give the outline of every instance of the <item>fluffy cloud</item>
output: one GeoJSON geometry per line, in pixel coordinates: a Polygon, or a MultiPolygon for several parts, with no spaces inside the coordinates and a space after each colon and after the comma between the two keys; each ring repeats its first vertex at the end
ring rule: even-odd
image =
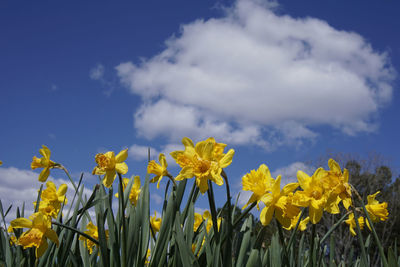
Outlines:
{"type": "MultiPolygon", "coordinates": [[[[12,209],[6,219],[8,222],[15,218],[16,207],[22,208],[23,203],[25,203],[25,217],[26,217],[33,213],[33,202],[36,201],[39,189],[41,184],[38,180],[38,173],[30,170],[23,170],[13,167],[7,168],[0,168],[0,179],[2,182],[0,186],[0,193],[3,209],[7,209],[12,204],[12,209]]],[[[69,180],[61,179],[55,179],[51,176],[47,181],[53,181],[57,187],[64,183],[68,185],[67,198],[69,202],[64,209],[65,213],[69,208],[73,198],[74,190],[72,185],[69,180]]],[[[92,190],[85,188],[83,194],[88,197],[92,194],[92,190]]],[[[44,189],[46,188],[45,184],[43,188],[44,189]]]]}
{"type": "Polygon", "coordinates": [[[281,184],[282,186],[289,183],[297,182],[297,171],[301,170],[302,171],[310,175],[312,175],[315,170],[315,168],[306,164],[302,162],[295,162],[291,164],[290,165],[279,168],[271,173],[274,178],[279,175],[283,175],[282,176],[281,184]]]}
{"type": "Polygon", "coordinates": [[[305,140],[312,140],[319,134],[311,129],[315,126],[329,126],[351,135],[375,130],[377,122],[373,119],[381,107],[390,101],[392,96],[392,82],[395,76],[387,55],[373,50],[370,44],[357,33],[337,30],[324,21],[314,18],[296,18],[275,13],[271,3],[263,4],[249,0],[238,0],[232,8],[227,9],[223,17],[196,21],[182,26],[180,34],[167,40],[165,49],[160,53],[138,64],[130,62],[122,63],[115,68],[122,83],[143,99],[143,105],[136,111],[134,124],[139,134],[149,139],[163,136],[176,143],[183,135],[199,139],[211,136],[232,144],[257,144],[271,150],[280,145],[300,143],[305,140]]]}

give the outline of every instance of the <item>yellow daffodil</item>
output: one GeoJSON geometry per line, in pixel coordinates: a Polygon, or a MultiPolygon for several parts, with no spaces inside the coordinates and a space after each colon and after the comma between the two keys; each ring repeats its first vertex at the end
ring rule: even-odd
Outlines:
{"type": "Polygon", "coordinates": [[[35,155],[32,160],[31,167],[33,169],[39,168],[43,168],[43,169],[40,174],[38,180],[41,182],[45,182],[50,174],[50,169],[55,167],[56,163],[50,160],[51,151],[44,144],[39,151],[39,152],[43,157],[38,159],[35,155]]]}
{"type": "MultiPolygon", "coordinates": [[[[213,226],[213,224],[212,217],[210,212],[206,210],[205,212],[204,210],[203,217],[202,215],[204,221],[206,222],[206,228],[207,234],[213,226]]],[[[217,219],[217,227],[219,231],[221,223],[222,221],[222,219],[223,218],[219,217],[217,219]]]]}
{"type": "MultiPolygon", "coordinates": [[[[356,222],[354,217],[354,213],[350,213],[347,220],[345,220],[345,223],[349,225],[349,229],[352,235],[355,236],[356,236],[356,232],[355,232],[354,228],[356,228],[356,222]]],[[[358,219],[358,221],[361,231],[364,227],[365,221],[364,217],[360,216],[358,219]]]]}
{"type": "Polygon", "coordinates": [[[159,159],[160,164],[157,164],[154,160],[150,161],[147,168],[147,172],[151,174],[155,174],[156,176],[149,181],[152,183],[158,182],[157,183],[157,188],[159,188],[159,185],[162,178],[168,174],[167,167],[168,166],[166,160],[165,156],[162,152],[161,154],[160,152],[159,159]]]}
{"type": "Polygon", "coordinates": [[[98,175],[104,175],[103,183],[105,187],[110,187],[114,181],[116,177],[116,172],[123,175],[128,172],[128,167],[124,161],[127,159],[128,153],[128,148],[120,152],[115,156],[114,152],[110,151],[105,153],[104,154],[100,153],[95,156],[95,160],[97,164],[93,171],[93,174],[98,175]]]}
{"type": "MultiPolygon", "coordinates": [[[[291,223],[289,227],[286,227],[282,226],[287,230],[289,230],[294,229],[300,217],[301,213],[300,211],[297,216],[296,216],[291,219],[291,223]]],[[[303,231],[305,231],[307,227],[308,222],[310,221],[310,217],[306,217],[305,219],[301,220],[298,226],[298,230],[303,231]]]]}
{"type": "MultiPolygon", "coordinates": [[[[129,199],[132,205],[136,206],[141,190],[140,186],[141,186],[140,176],[135,176],[134,179],[129,196],[129,199]]],[[[124,191],[129,182],[129,179],[127,178],[123,178],[123,189],[124,191]]],[[[118,193],[117,193],[115,195],[118,199],[118,193]]]]}
{"type": "Polygon", "coordinates": [[[154,216],[151,216],[150,219],[150,223],[152,228],[154,232],[155,235],[158,231],[159,232],[161,226],[162,220],[161,218],[157,218],[157,215],[155,210],[154,216]]]}
{"type": "Polygon", "coordinates": [[[48,247],[47,238],[54,242],[58,247],[59,243],[58,237],[55,231],[51,229],[51,219],[47,216],[40,212],[36,212],[30,216],[30,220],[25,218],[18,218],[10,222],[11,228],[31,228],[23,233],[18,239],[17,244],[23,246],[23,248],[36,247],[36,256],[37,258],[41,257],[48,247]]]}
{"type": "Polygon", "coordinates": [[[260,217],[260,221],[264,226],[269,224],[274,214],[283,227],[289,227],[291,223],[291,219],[298,214],[300,210],[297,206],[292,204],[292,200],[293,196],[288,194],[293,192],[298,186],[298,183],[290,183],[284,186],[282,190],[280,188],[281,176],[279,175],[274,182],[271,189],[271,192],[266,195],[263,199],[265,206],[261,212],[260,217]]]}
{"type": "Polygon", "coordinates": [[[259,166],[258,170],[252,170],[244,176],[242,178],[242,185],[244,191],[252,191],[253,193],[246,205],[244,205],[242,209],[246,208],[250,203],[257,202],[257,209],[259,209],[259,203],[266,194],[271,191],[272,184],[274,183],[274,179],[272,177],[268,167],[264,164],[259,166]]]}
{"type": "Polygon", "coordinates": [[[384,221],[388,219],[388,215],[389,215],[387,208],[388,204],[387,202],[380,203],[375,199],[376,195],[380,193],[380,191],[379,191],[375,193],[375,194],[367,196],[368,204],[366,205],[365,206],[372,221],[375,222],[384,221]]]}
{"type": "MultiPolygon", "coordinates": [[[[88,230],[83,232],[96,240],[99,240],[98,227],[96,226],[91,222],[89,222],[86,227],[87,229],[88,230]]],[[[93,251],[93,249],[96,245],[94,242],[81,235],[79,238],[79,240],[85,241],[85,244],[91,255],[93,251]]],[[[109,235],[109,231],[105,229],[106,239],[108,239],[109,235]]]]}
{"type": "Polygon", "coordinates": [[[221,143],[216,143],[215,138],[209,138],[206,140],[199,142],[194,147],[193,141],[186,137],[182,141],[185,147],[185,151],[175,151],[170,154],[180,166],[182,169],[176,179],[177,181],[181,180],[196,177],[196,183],[199,188],[201,193],[204,194],[208,189],[208,180],[214,181],[218,185],[223,185],[223,180],[221,176],[222,169],[230,165],[235,151],[231,149],[225,154],[223,151],[226,145],[221,143]]]}
{"type": "Polygon", "coordinates": [[[314,224],[318,223],[322,217],[323,213],[327,203],[328,197],[325,193],[324,187],[321,182],[321,178],[325,176],[325,170],[319,167],[311,177],[305,173],[301,171],[297,171],[297,176],[299,184],[303,191],[296,191],[294,197],[294,203],[299,206],[304,207],[309,207],[309,211],[310,221],[314,224]]]}
{"type": "MultiPolygon", "coordinates": [[[[57,216],[61,207],[61,206],[65,201],[65,205],[67,203],[67,199],[65,195],[67,191],[67,185],[65,184],[60,185],[58,191],[54,183],[50,181],[49,180],[46,184],[47,188],[42,191],[41,196],[42,201],[40,202],[39,207],[39,211],[44,213],[45,214],[54,218],[57,218],[57,216]]],[[[35,204],[36,207],[36,201],[34,204],[35,204]]]]}
{"type": "MultiPolygon", "coordinates": [[[[329,198],[331,199],[339,197],[342,201],[344,206],[348,211],[348,209],[352,202],[351,197],[352,196],[351,191],[351,187],[348,182],[349,178],[349,174],[347,169],[341,170],[340,166],[337,162],[332,159],[329,159],[328,164],[330,170],[325,172],[325,176],[321,178],[321,182],[326,192],[330,194],[329,198]]],[[[332,202],[338,202],[333,200],[332,202]]],[[[338,211],[334,213],[340,213],[338,211]]]]}

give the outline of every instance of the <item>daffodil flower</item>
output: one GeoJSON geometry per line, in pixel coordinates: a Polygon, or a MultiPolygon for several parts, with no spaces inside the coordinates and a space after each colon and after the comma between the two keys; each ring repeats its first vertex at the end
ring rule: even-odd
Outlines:
{"type": "Polygon", "coordinates": [[[50,169],[55,167],[56,163],[50,160],[51,150],[50,152],[49,148],[44,145],[43,145],[39,152],[43,157],[38,159],[35,155],[32,160],[31,167],[33,169],[39,168],[43,168],[43,169],[40,174],[38,180],[41,182],[45,182],[50,174],[50,169]]]}
{"type": "MultiPolygon", "coordinates": [[[[207,210],[203,212],[203,219],[206,223],[206,228],[207,234],[213,226],[213,223],[211,213],[207,210]]],[[[222,220],[222,219],[220,216],[218,219],[217,217],[217,228],[219,231],[222,220]]]]}
{"type": "MultiPolygon", "coordinates": [[[[341,170],[340,166],[337,162],[332,159],[329,159],[328,164],[330,170],[325,172],[325,176],[321,178],[321,182],[326,192],[330,194],[329,198],[333,201],[330,202],[337,203],[342,200],[344,208],[345,207],[347,211],[352,202],[351,197],[352,196],[351,191],[351,187],[348,182],[349,178],[349,174],[347,169],[341,170]],[[338,201],[334,200],[338,197],[341,199],[338,201]]],[[[333,213],[339,213],[338,206],[333,213]]]]}
{"type": "Polygon", "coordinates": [[[375,193],[375,194],[367,196],[368,203],[365,207],[372,221],[375,222],[384,221],[388,219],[388,215],[389,215],[387,208],[388,204],[387,202],[380,203],[375,199],[376,195],[380,193],[380,191],[379,191],[375,193]]]}
{"type": "Polygon", "coordinates": [[[182,169],[176,179],[178,181],[189,178],[196,177],[196,183],[199,188],[201,193],[204,194],[208,189],[208,179],[219,185],[223,185],[223,179],[221,175],[222,169],[230,165],[235,151],[231,148],[226,155],[223,151],[226,145],[221,143],[216,143],[215,138],[209,138],[206,140],[199,142],[194,147],[193,141],[186,137],[181,140],[185,147],[185,151],[175,151],[170,153],[170,154],[180,166],[182,169]]]}
{"type": "Polygon", "coordinates": [[[157,218],[157,215],[155,210],[154,215],[155,216],[151,216],[150,219],[151,228],[153,229],[154,233],[154,234],[158,232],[159,232],[159,231],[161,227],[162,220],[161,218],[157,218]]]}
{"type": "Polygon", "coordinates": [[[100,153],[95,156],[95,160],[97,164],[92,173],[96,175],[104,175],[103,182],[104,186],[109,188],[115,180],[117,173],[124,175],[128,172],[128,167],[124,161],[127,159],[128,153],[128,148],[120,152],[115,156],[114,152],[110,151],[105,153],[104,154],[100,153]]]}
{"type": "Polygon", "coordinates": [[[11,228],[30,228],[29,230],[23,233],[18,239],[17,244],[23,246],[23,248],[36,247],[36,256],[37,258],[41,257],[48,247],[47,238],[54,242],[58,247],[59,243],[58,237],[55,231],[51,229],[51,219],[47,216],[40,212],[36,212],[30,216],[30,220],[25,218],[18,218],[10,222],[11,228]]]}
{"type": "MultiPolygon", "coordinates": [[[[39,211],[43,212],[45,214],[54,218],[56,218],[63,203],[67,204],[67,199],[65,195],[67,190],[67,184],[61,184],[57,191],[57,189],[54,183],[50,181],[49,180],[46,184],[47,188],[42,191],[41,196],[42,201],[40,201],[39,207],[39,211]]],[[[36,206],[36,202],[34,202],[35,207],[36,206]]]]}
{"type": "MultiPolygon", "coordinates": [[[[89,222],[86,227],[87,229],[88,230],[83,232],[96,240],[99,240],[98,229],[97,225],[96,227],[92,222],[89,222]]],[[[85,244],[91,255],[93,251],[93,249],[96,245],[94,242],[87,238],[83,236],[81,236],[80,235],[79,240],[85,241],[85,244]]],[[[107,240],[110,232],[107,230],[105,231],[106,237],[107,240]]]]}
{"type": "Polygon", "coordinates": [[[168,166],[166,160],[165,156],[162,152],[161,154],[160,152],[159,159],[160,164],[157,164],[154,160],[150,161],[147,168],[147,172],[151,174],[155,174],[156,176],[149,181],[152,183],[158,182],[157,183],[157,188],[159,188],[159,186],[160,182],[163,177],[164,176],[168,175],[167,166],[168,166]]]}
{"type": "Polygon", "coordinates": [[[297,171],[297,176],[299,184],[303,191],[296,191],[294,195],[294,203],[299,206],[304,207],[309,207],[309,211],[310,221],[314,224],[318,223],[322,217],[325,208],[329,197],[325,193],[324,187],[321,182],[321,178],[325,176],[325,170],[319,167],[311,177],[305,173],[301,171],[297,171]]]}
{"type": "Polygon", "coordinates": [[[299,207],[293,204],[292,201],[293,196],[289,195],[300,185],[297,183],[290,183],[284,186],[282,190],[280,188],[281,176],[279,175],[276,179],[272,187],[271,193],[268,193],[263,199],[265,206],[261,212],[260,217],[261,223],[265,226],[269,224],[274,214],[279,222],[282,226],[287,228],[290,226],[292,218],[298,215],[300,211],[299,207]]]}
{"type": "MultiPolygon", "coordinates": [[[[129,199],[132,205],[136,206],[141,190],[140,186],[141,186],[140,178],[139,176],[135,176],[134,178],[134,182],[131,188],[130,194],[129,195],[129,199]]],[[[129,179],[127,178],[123,178],[123,192],[127,186],[129,182],[129,179]]],[[[118,192],[114,195],[118,198],[119,196],[118,192]]]]}
{"type": "Polygon", "coordinates": [[[253,193],[250,198],[246,205],[244,205],[242,209],[246,208],[250,203],[257,202],[257,209],[259,209],[259,203],[271,190],[273,182],[274,184],[274,180],[272,177],[268,167],[264,164],[259,166],[258,170],[252,170],[244,176],[242,178],[242,187],[244,191],[252,191],[253,193]]]}

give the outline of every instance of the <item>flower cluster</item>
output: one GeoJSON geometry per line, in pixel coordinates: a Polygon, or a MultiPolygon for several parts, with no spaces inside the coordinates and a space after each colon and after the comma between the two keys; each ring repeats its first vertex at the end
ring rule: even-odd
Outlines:
{"type": "MultiPolygon", "coordinates": [[[[254,170],[242,177],[242,182],[243,190],[253,192],[247,204],[243,208],[252,203],[256,204],[258,209],[260,201],[266,206],[261,210],[260,219],[263,225],[268,225],[274,216],[284,228],[290,230],[295,226],[300,218],[302,208],[308,208],[308,217],[300,221],[299,226],[299,230],[305,230],[308,222],[316,224],[321,220],[324,211],[333,214],[338,214],[340,210],[339,204],[342,203],[343,207],[348,211],[352,203],[352,189],[349,183],[349,174],[347,169],[342,170],[337,162],[332,159],[328,161],[329,171],[319,167],[311,177],[300,169],[297,173],[297,182],[288,184],[281,189],[280,183],[281,179],[280,174],[275,180],[271,175],[267,166],[262,164],[258,170],[254,170]]],[[[387,203],[379,203],[375,198],[378,193],[368,196],[368,202],[366,208],[373,222],[384,221],[388,218],[387,203]]],[[[346,223],[349,224],[351,233],[355,234],[354,229],[355,225],[354,214],[351,213],[346,223]]],[[[361,226],[364,226],[364,220],[361,216],[359,220],[361,226]]]]}

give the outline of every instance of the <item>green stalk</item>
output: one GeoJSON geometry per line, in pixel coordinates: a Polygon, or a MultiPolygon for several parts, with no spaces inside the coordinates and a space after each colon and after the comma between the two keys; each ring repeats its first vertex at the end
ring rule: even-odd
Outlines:
{"type": "Polygon", "coordinates": [[[210,208],[213,224],[214,234],[217,245],[219,242],[219,236],[217,219],[217,215],[216,211],[215,202],[213,191],[212,183],[209,179],[208,181],[208,185],[209,187],[207,191],[207,192],[210,208]]]}
{"type": "Polygon", "coordinates": [[[337,227],[341,225],[341,224],[348,215],[352,213],[352,211],[348,211],[345,215],[340,218],[339,221],[336,222],[328,231],[323,237],[320,242],[322,244],[337,227]]]}
{"type": "Polygon", "coordinates": [[[278,231],[281,244],[282,244],[284,256],[284,266],[290,266],[289,263],[289,258],[287,250],[287,246],[286,246],[283,234],[282,226],[279,221],[275,218],[278,227],[278,231]]]}
{"type": "Polygon", "coordinates": [[[228,208],[228,215],[226,219],[228,226],[228,242],[225,246],[225,255],[224,265],[231,266],[232,266],[232,224],[231,217],[232,219],[231,211],[232,213],[231,206],[231,200],[230,189],[228,181],[228,177],[223,169],[221,174],[225,181],[226,185],[226,189],[228,208]]]}
{"type": "Polygon", "coordinates": [[[315,262],[316,260],[314,256],[314,246],[316,230],[316,224],[312,224],[312,229],[311,242],[310,240],[311,245],[310,250],[310,257],[309,259],[311,260],[312,264],[313,267],[316,266],[316,262],[315,262]]]}
{"type": "MultiPolygon", "coordinates": [[[[121,262],[122,267],[126,267],[126,247],[127,249],[126,239],[127,233],[126,233],[125,212],[125,208],[124,195],[123,188],[122,177],[120,173],[118,173],[119,181],[119,196],[120,202],[119,207],[120,205],[120,214],[122,223],[122,236],[121,259],[122,257],[121,262]]],[[[121,232],[121,229],[119,229],[120,230],[121,232]]]]}
{"type": "Polygon", "coordinates": [[[95,239],[87,234],[77,229],[64,224],[58,222],[52,221],[52,224],[65,228],[74,232],[85,237],[86,238],[90,240],[97,245],[99,245],[99,241],[95,239]]]}
{"type": "Polygon", "coordinates": [[[354,217],[356,224],[357,233],[358,237],[357,237],[359,241],[361,249],[362,260],[364,263],[363,267],[364,266],[368,266],[368,262],[366,253],[365,249],[365,245],[363,239],[363,238],[359,224],[358,219],[358,217],[356,213],[356,210],[353,208],[354,217]]]}

